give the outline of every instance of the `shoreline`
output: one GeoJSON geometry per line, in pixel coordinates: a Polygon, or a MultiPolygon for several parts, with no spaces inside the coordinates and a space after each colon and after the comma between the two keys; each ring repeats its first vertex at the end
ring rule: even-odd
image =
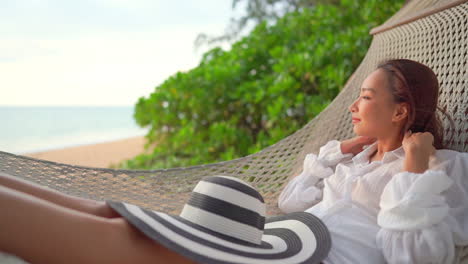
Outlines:
{"type": "Polygon", "coordinates": [[[121,161],[135,157],[135,156],[144,152],[144,147],[146,140],[144,136],[139,136],[122,139],[92,144],[69,147],[58,149],[37,152],[25,153],[20,155],[34,158],[68,164],[91,167],[108,168],[112,165],[115,165],[121,161]]]}

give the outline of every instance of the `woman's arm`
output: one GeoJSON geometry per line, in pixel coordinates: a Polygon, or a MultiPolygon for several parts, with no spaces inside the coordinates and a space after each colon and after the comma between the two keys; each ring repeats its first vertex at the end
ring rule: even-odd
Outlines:
{"type": "Polygon", "coordinates": [[[337,164],[352,157],[352,153],[342,153],[341,142],[336,140],[331,140],[321,147],[318,155],[311,153],[307,155],[304,160],[302,172],[290,180],[282,191],[278,199],[278,206],[280,210],[286,213],[301,211],[308,209],[320,199],[322,195],[322,190],[316,187],[316,185],[320,179],[327,178],[333,174],[337,164]]]}
{"type": "Polygon", "coordinates": [[[432,150],[432,139],[430,134],[418,133],[411,139],[406,141],[405,158],[403,171],[394,175],[383,191],[380,202],[380,211],[378,215],[378,223],[381,228],[376,237],[377,244],[382,251],[388,263],[444,263],[451,264],[455,258],[455,245],[468,245],[468,239],[468,185],[465,180],[468,172],[468,154],[445,150],[440,150],[429,166],[429,157],[432,150]],[[409,143],[416,141],[416,146],[409,143]]]}
{"type": "Polygon", "coordinates": [[[291,179],[281,193],[278,200],[278,206],[283,212],[288,213],[298,211],[303,211],[307,209],[317,202],[322,197],[322,190],[316,187],[317,182],[321,179],[326,178],[333,175],[337,165],[342,162],[351,158],[363,150],[363,146],[373,143],[377,139],[362,136],[358,136],[353,138],[345,140],[341,142],[337,140],[331,140],[321,147],[318,155],[313,154],[309,154],[305,157],[302,172],[291,179]]]}
{"type": "Polygon", "coordinates": [[[424,173],[428,168],[429,161],[429,157],[423,156],[419,156],[415,154],[411,153],[407,153],[409,154],[405,154],[404,169],[402,170],[415,173],[424,173]]]}
{"type": "Polygon", "coordinates": [[[376,239],[377,244],[382,251],[388,263],[444,263],[451,264],[454,258],[454,242],[451,228],[456,222],[450,213],[450,207],[447,203],[444,194],[454,183],[443,169],[437,170],[430,169],[422,173],[401,172],[395,175],[385,187],[380,200],[380,211],[377,218],[378,224],[381,228],[377,234],[376,239]]]}

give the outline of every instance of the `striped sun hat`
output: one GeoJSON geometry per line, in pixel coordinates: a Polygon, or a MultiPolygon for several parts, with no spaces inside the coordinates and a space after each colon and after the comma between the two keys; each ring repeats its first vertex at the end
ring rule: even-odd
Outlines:
{"type": "Polygon", "coordinates": [[[247,183],[234,177],[226,176],[209,176],[202,179],[195,187],[188,202],[179,216],[144,209],[135,205],[122,202],[106,201],[111,207],[140,231],[160,244],[188,258],[200,263],[229,263],[258,264],[319,263],[327,256],[331,246],[331,239],[327,228],[319,218],[307,212],[297,212],[266,218],[265,213],[266,207],[263,199],[259,192],[247,183]]]}

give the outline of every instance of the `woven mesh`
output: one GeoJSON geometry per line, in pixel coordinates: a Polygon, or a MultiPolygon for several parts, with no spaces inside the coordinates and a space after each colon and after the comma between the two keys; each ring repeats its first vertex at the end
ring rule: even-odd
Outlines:
{"type": "MultiPolygon", "coordinates": [[[[468,90],[468,64],[468,5],[467,1],[433,0],[416,0],[408,3],[385,23],[371,31],[374,35],[371,45],[365,57],[340,93],[328,107],[301,129],[273,145],[255,154],[229,161],[192,167],[161,170],[117,170],[67,165],[25,157],[0,151],[0,171],[8,173],[52,188],[68,194],[98,200],[120,200],[147,208],[173,214],[179,214],[196,183],[204,176],[217,175],[227,175],[236,176],[250,183],[261,192],[267,204],[267,214],[272,215],[282,214],[277,207],[277,198],[283,186],[291,176],[300,172],[304,158],[307,153],[317,153],[320,147],[332,139],[342,140],[354,136],[347,108],[358,95],[361,83],[376,67],[378,63],[385,59],[407,58],[421,62],[434,70],[440,83],[440,96],[439,105],[451,115],[456,125],[453,129],[444,121],[445,133],[449,138],[453,136],[453,140],[446,143],[450,149],[468,152],[468,90]]],[[[468,263],[468,248],[457,248],[457,263],[468,263]]]]}

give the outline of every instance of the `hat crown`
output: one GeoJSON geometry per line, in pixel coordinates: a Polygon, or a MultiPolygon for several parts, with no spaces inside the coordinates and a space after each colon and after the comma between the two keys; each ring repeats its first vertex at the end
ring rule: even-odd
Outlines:
{"type": "Polygon", "coordinates": [[[231,237],[256,244],[261,244],[265,221],[265,215],[266,207],[263,199],[260,193],[254,188],[243,181],[234,177],[228,176],[209,176],[202,179],[193,190],[191,197],[179,216],[198,225],[231,237]]]}

